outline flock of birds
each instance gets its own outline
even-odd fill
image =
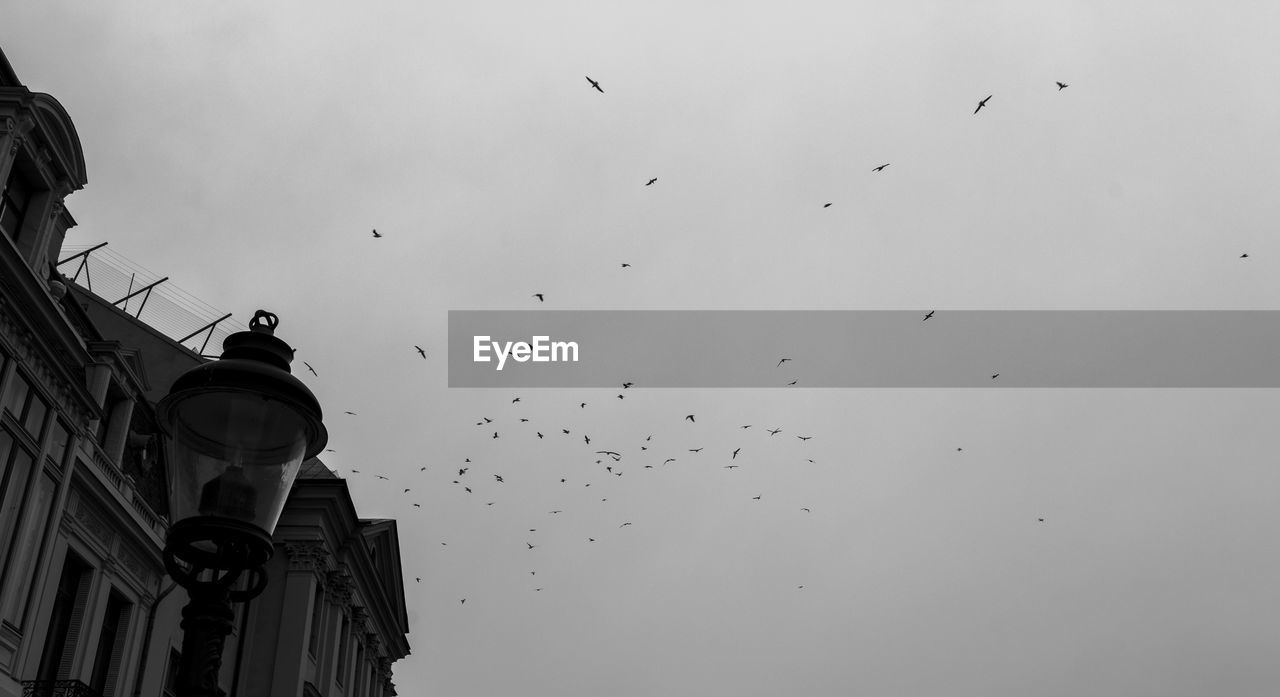
[[[673,415],[666,427],[673,427],[682,422],[688,426],[678,433],[665,432],[623,443],[593,439],[582,422],[550,424],[536,418],[538,411],[516,395],[506,407],[520,412],[495,418],[485,414],[472,423],[484,440],[521,439],[524,451],[554,437],[568,442],[581,440],[579,460],[586,469],[556,477],[558,486],[604,489],[628,476],[630,480],[652,471],[694,466],[721,469],[730,473],[743,467],[747,460],[738,456],[761,445],[760,438],[775,444],[783,433],[795,437],[785,455],[773,447],[768,456],[773,459],[789,457],[798,462],[816,463],[807,443],[815,437],[806,433],[790,433],[782,427],[763,428],[753,424],[741,424],[732,438],[735,447],[708,451],[705,442],[724,442],[726,436],[697,430],[698,414]],[[422,508],[422,504],[411,499],[416,487],[447,484],[485,508],[497,506],[503,498],[498,492],[515,486],[504,473],[480,464],[487,461],[482,445],[476,443],[477,452],[458,463],[421,466],[417,475],[439,473],[444,479],[401,486],[403,476],[349,469],[351,477],[372,477],[379,482],[395,483],[409,508]],[[537,555],[549,542],[539,541],[537,521],[524,521],[519,533],[524,551],[531,553],[530,566],[536,566]],[[578,532],[582,544],[593,545],[606,540],[607,535],[595,528]],[[630,528],[645,521],[615,520],[608,524],[616,531]],[[980,99],[973,110],[975,116],[989,107],[993,94]],[[622,382],[615,399],[623,401],[634,382]],[[556,517],[568,511],[567,504],[548,509],[544,515]],[[586,75],[590,88],[604,95],[605,91],[599,81]],[[558,407],[578,407],[572,411],[587,413],[587,401]],[[870,168],[872,173],[883,173],[893,163],[885,162]],[[421,360],[428,360],[427,350],[415,344],[412,348]],[[811,506],[794,506],[795,514],[812,515]],[[794,359],[781,356],[773,368],[780,369]],[[548,299],[543,291],[530,294],[541,304]],[[642,184],[648,188],[658,183],[658,177],[650,177]],[[750,501],[764,501],[768,491],[750,497]],[[936,315],[932,309],[921,318],[926,322]],[[529,588],[540,592],[546,587],[535,582]],[[529,570],[529,578],[537,581],[537,568]],[[373,228],[372,237],[379,240],[385,236]],[[1070,85],[1056,81],[1059,93]],[[308,371],[317,376],[315,369],[304,361]],[[416,574],[413,581],[420,584],[424,578]],[[621,269],[631,268],[631,263],[621,262]],[[1036,517],[1036,523],[1046,523],[1045,517]],[[993,381],[1001,376],[997,371],[990,376]],[[555,412],[554,405],[548,405],[548,413]],[[609,496],[602,496],[599,503],[606,503]],[[821,207],[828,208],[834,204],[826,202]],[[796,380],[784,384],[796,386]]]

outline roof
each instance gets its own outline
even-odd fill
[[[313,457],[303,462],[297,476],[298,479],[341,479],[338,475],[321,462],[318,458]]]

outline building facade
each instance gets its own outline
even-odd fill
[[[0,51],[0,673],[0,697],[27,695],[161,697],[171,693],[181,643],[180,612],[188,597],[165,573],[161,555],[168,522],[168,480],[154,408],[176,376],[205,359],[59,274],[56,267],[66,232],[76,224],[63,201],[88,183],[82,149],[71,118],[53,97],[26,89]],[[262,596],[236,606],[237,625],[224,650],[221,685],[228,695],[378,697],[395,694],[390,665],[408,654],[408,627],[395,521],[360,519],[345,483],[315,459],[306,462],[276,530],[276,553],[267,568],[271,581]]]

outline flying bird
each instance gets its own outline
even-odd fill
[[[532,295],[541,301],[539,302],[545,302],[544,295],[543,293],[536,293]]]
[[[377,479],[388,480],[389,482],[389,478],[385,476],[381,475],[375,475]]]
[[[1058,87],[1059,91],[1069,86],[1068,84],[1065,84],[1059,81],[1055,81],[1055,82]]]
[[[631,267],[631,264],[629,263],[621,263],[621,268],[627,268]]]
[[[753,499],[751,500],[761,500],[762,496],[763,495],[759,495],[751,498]]]
[[[504,483],[504,478],[500,475],[494,474],[495,480],[499,483]]]
[[[372,229],[372,237],[375,238],[380,238],[383,236],[379,233],[378,233],[376,229]]]
[[[544,435],[540,432],[536,432],[537,437],[540,439],[544,438]]]
[[[657,178],[651,178],[645,185],[645,186],[649,186],[657,182]]]
[[[634,382],[625,382],[622,384],[622,388],[627,389],[634,385]]]
[[[699,452],[704,448],[700,447],[699,448],[693,449],[688,449],[690,453],[691,452],[695,453]]]
[[[873,172],[879,172],[886,168],[891,163],[886,163],[872,169]]]
[[[803,441],[806,441],[812,438],[812,436],[797,436],[797,438]]]
[[[414,347],[421,357],[425,359],[426,357],[425,350],[420,347],[421,346],[414,345]]]
[[[775,367],[779,367],[785,362],[791,361],[793,359],[789,358],[781,358]]]
[[[693,414],[692,414],[685,416],[685,419],[691,422],[696,422]]]
[[[305,367],[314,375],[318,376],[318,375],[314,369],[310,364],[305,361],[303,361]]]
[[[930,318],[935,314],[935,311],[931,311],[927,313],[924,317],[922,321],[926,321]]]
[[[736,459],[736,455],[740,452],[741,448],[736,448],[732,453],[731,459]]]
[[[827,208],[831,206],[833,204],[829,202],[823,205],[823,208]]]
[[[993,95],[989,95],[989,96],[983,99],[979,102],[977,107],[973,113],[976,115],[980,109],[984,107],[989,99],[991,99]]]
[[[812,511],[808,508],[801,508],[801,510],[806,512],[810,512]]]
[[[593,88],[603,94],[604,93],[598,82],[592,79],[588,76],[585,76]]]
[[[676,459],[674,458],[667,458],[663,463],[663,465],[676,461]]]
[[[590,445],[590,440],[589,436],[584,435],[584,440],[586,445]]]
[[[1000,374],[998,373],[991,375],[991,379],[996,379]]]
[[[624,522],[624,523],[619,526],[619,527],[623,527],[632,525],[632,523],[630,522]]]
[[[778,428],[776,428],[771,430],[767,430],[767,431],[771,436],[781,432],[782,429]]]
[[[358,415],[354,412],[350,411],[345,411],[345,414],[350,415]]]
[[[526,543],[529,549],[531,550],[535,548],[535,546],[530,543]]]
[[[512,400],[512,402],[513,404],[521,401],[521,397],[517,397]]]
[[[1247,258],[1250,256],[1246,253],[1244,253],[1239,257],[1242,258]]]

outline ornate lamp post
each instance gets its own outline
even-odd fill
[[[328,441],[319,404],[310,390],[290,372],[293,349],[272,334],[279,318],[260,309],[250,322],[250,330],[228,336],[220,359],[195,367],[179,377],[157,407],[159,421],[168,438],[172,521],[163,555],[167,571],[190,595],[182,614],[184,635],[178,689],[180,697],[224,697],[217,681],[224,643],[234,624],[231,604],[260,594],[268,581],[263,566],[273,555],[271,537],[302,461],[320,452]],[[248,580],[244,588],[231,589],[245,572]]]

